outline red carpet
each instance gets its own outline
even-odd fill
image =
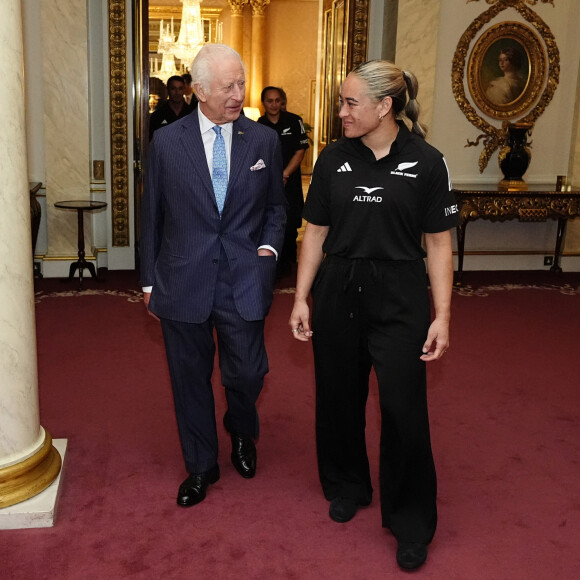
[[[54,280],[37,280],[37,319],[41,422],[55,438],[68,438],[66,468],[57,522],[55,528],[0,532],[0,570],[3,578],[18,579],[313,579],[370,579],[407,577],[395,566],[395,540],[381,528],[378,496],[348,524],[332,523],[317,480],[314,443],[314,391],[311,347],[292,340],[287,326],[293,295],[282,290],[294,280],[282,280],[266,327],[271,370],[260,403],[262,432],[258,447],[258,474],[254,480],[243,480],[229,463],[230,444],[225,432],[220,430],[222,476],[202,504],[187,510],[175,506],[176,490],[184,475],[159,324],[145,314],[133,272],[109,272],[105,283],[86,280],[87,291],[77,295],[74,286]],[[451,350],[441,362],[429,365],[432,435],[439,480],[439,525],[426,566],[416,573],[417,577],[443,579],[568,579],[580,577],[579,408],[577,339],[580,315],[580,274],[550,275],[544,272],[465,272],[466,287],[454,293]],[[377,491],[378,409],[374,388],[368,406],[368,447]],[[215,383],[218,418],[224,413],[224,399],[218,379]]]

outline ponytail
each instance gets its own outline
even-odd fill
[[[412,123],[412,131],[421,137],[425,138],[427,131],[426,129],[418,120],[420,112],[420,106],[416,99],[418,88],[418,82],[414,74],[404,70],[402,73],[407,89],[408,99],[409,99],[405,106],[404,110],[405,114]]]

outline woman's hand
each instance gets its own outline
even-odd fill
[[[294,338],[301,341],[308,341],[312,335],[309,324],[309,308],[306,301],[295,301],[289,322],[290,327]]]
[[[430,326],[428,333],[427,339],[422,349],[424,354],[419,358],[427,363],[428,362],[440,359],[449,347],[449,323],[443,320],[435,319]]]

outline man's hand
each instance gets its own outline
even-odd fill
[[[275,254],[271,251],[265,248],[260,248],[262,249],[258,249],[258,255],[261,256],[274,256]]]
[[[159,318],[149,310],[149,303],[151,295],[151,292],[144,292],[143,294],[144,304],[146,308],[149,315],[155,319],[159,321]]]

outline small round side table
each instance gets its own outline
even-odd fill
[[[78,260],[70,264],[69,276],[69,280],[73,277],[76,270],[79,272],[79,291],[82,290],[83,276],[83,270],[87,268],[93,278],[98,278],[95,268],[93,264],[85,260],[84,223],[83,215],[85,211],[90,211],[99,210],[108,206],[106,202],[86,200],[71,200],[69,201],[63,201],[55,202],[55,207],[63,209],[71,209],[77,211],[78,223]]]

